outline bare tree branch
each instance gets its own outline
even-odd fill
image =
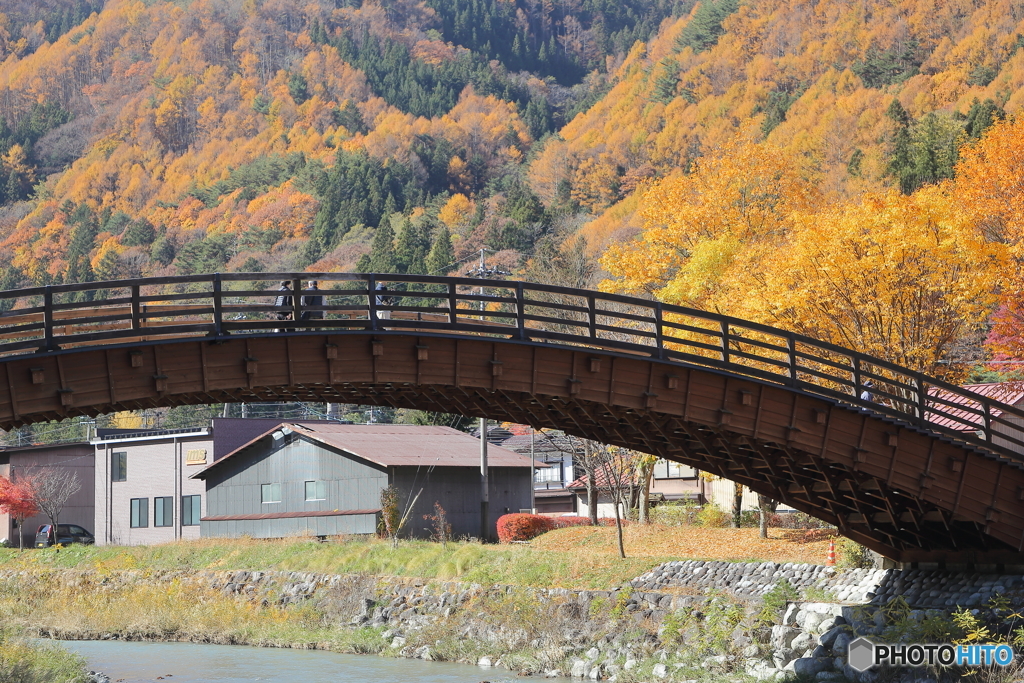
[[[60,514],[70,498],[81,489],[81,482],[77,474],[72,470],[60,468],[41,468],[34,475],[36,502],[37,506],[50,521],[53,528],[55,544],[58,537],[58,523]]]

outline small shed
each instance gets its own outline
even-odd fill
[[[428,537],[430,524],[423,516],[432,513],[435,501],[444,508],[455,536],[479,536],[481,507],[480,440],[449,427],[406,425],[365,425],[283,422],[192,476],[205,481],[207,508],[201,523],[202,537],[235,537],[245,535],[260,538],[306,535],[371,534],[377,530],[382,489],[395,485],[403,511],[412,504],[404,534],[415,537]],[[493,444],[488,448],[490,528],[499,515],[531,507],[531,459]]]

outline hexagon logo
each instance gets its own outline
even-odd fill
[[[874,643],[863,637],[859,637],[851,642],[848,647],[848,662],[850,666],[858,672],[862,672],[874,666]]]

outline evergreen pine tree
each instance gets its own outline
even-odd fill
[[[4,192],[7,201],[11,203],[22,200],[22,191],[20,178],[15,170],[11,170],[8,176]]]
[[[1004,110],[990,98],[981,103],[975,98],[967,115],[965,126],[965,131],[972,140],[979,139],[987,128],[999,121],[1005,120],[1006,114]]]
[[[671,58],[666,58],[660,63],[661,73],[655,81],[654,98],[658,101],[664,103],[670,102],[675,96],[676,87],[679,81],[680,67],[677,61]]]
[[[912,193],[918,185],[915,175],[915,165],[912,156],[912,143],[910,130],[911,122],[910,115],[895,98],[887,110],[886,115],[894,121],[896,128],[893,138],[893,143],[888,166],[888,173],[899,180],[901,192],[908,194]]]
[[[297,105],[303,104],[309,97],[308,88],[308,84],[304,76],[299,73],[294,73],[289,76],[288,83],[288,87],[290,95]]]
[[[405,273],[410,272],[409,267],[415,259],[417,248],[415,231],[411,222],[408,218],[403,216],[398,229],[397,242],[395,249],[395,256],[398,272]]]
[[[425,269],[427,275],[447,275],[455,260],[455,255],[451,240],[450,232],[447,227],[442,225],[436,232],[432,246],[425,260]]]
[[[394,241],[395,235],[390,219],[386,216],[381,219],[373,239],[368,261],[368,272],[381,273],[398,273],[398,263],[396,258]]]

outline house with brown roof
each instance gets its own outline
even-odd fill
[[[372,534],[377,530],[382,490],[391,485],[398,489],[402,511],[409,510],[406,534],[415,537],[429,536],[429,523],[423,516],[432,513],[435,501],[443,505],[455,536],[479,536],[481,507],[480,440],[449,427],[381,424],[365,425],[283,422],[191,476],[206,483],[206,511],[200,522],[202,537],[234,537],[244,535],[261,538],[307,535]],[[495,445],[489,446],[489,520],[491,529],[499,515],[531,507],[531,459]]]

